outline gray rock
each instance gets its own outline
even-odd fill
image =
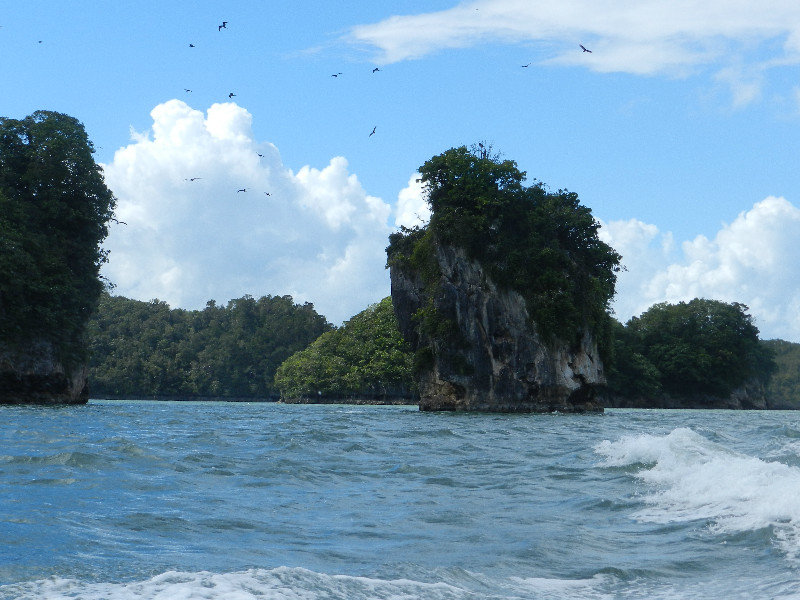
[[[68,369],[57,359],[53,344],[43,340],[38,340],[22,346],[13,347],[0,343],[0,404],[73,404],[86,403],[88,399],[88,367],[83,363]]]
[[[452,410],[500,412],[603,411],[597,396],[598,388],[606,383],[595,340],[587,330],[575,343],[558,342],[551,345],[545,344],[530,321],[524,298],[517,292],[498,288],[487,276],[479,263],[468,259],[462,249],[433,243],[434,250],[441,274],[435,285],[425,285],[419,273],[409,272],[395,266],[391,267],[392,298],[401,331],[423,363],[416,373],[421,410]],[[440,322],[445,324],[446,332],[420,333],[414,314],[432,303]],[[424,347],[432,348],[431,356],[425,356]],[[435,290],[433,299],[429,297],[429,290]]]

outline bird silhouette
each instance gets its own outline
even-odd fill
[[[376,127],[374,127],[372,131],[369,135],[368,137],[370,137],[375,134],[376,130]]]
[[[197,177],[191,177],[193,178],[188,178],[184,180],[192,182],[203,178]]]
[[[223,21],[221,25],[218,26],[218,31],[221,31],[222,28],[227,28],[227,21]]]
[[[246,188],[241,189],[237,190],[237,193],[241,192],[245,192],[247,191]]]
[[[583,52],[587,52],[592,53],[592,51],[588,49],[581,44],[579,44]]]
[[[268,192],[263,192],[266,194],[264,195],[270,196],[272,195]]]
[[[228,94],[228,97],[231,98],[235,97],[237,95],[232,92]]]
[[[333,74],[332,73],[331,77],[337,77],[342,74],[340,71],[339,73]]]
[[[264,155],[260,153],[258,153],[256,154],[260,157],[264,157]]]
[[[376,73],[377,72],[381,70],[377,67],[375,67],[372,71],[372,73]]]
[[[195,46],[194,44],[190,43],[189,46],[190,48],[194,48]]]
[[[187,88],[184,88],[185,92],[189,93],[193,91],[192,90]]]
[[[533,63],[527,63],[529,64],[521,65],[522,68],[527,68]]]

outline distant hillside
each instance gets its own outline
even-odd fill
[[[287,358],[333,328],[309,303],[295,304],[291,296],[253,298],[248,296],[230,301],[225,307],[210,301],[204,310],[194,311],[172,309],[163,301],[144,302],[121,297],[104,295],[89,325],[91,359],[89,382],[92,397],[178,397],[261,398],[278,397],[273,381],[276,369]]]
[[[771,379],[767,389],[767,394],[771,408],[783,408],[800,409],[800,344],[776,339],[761,342],[774,352],[777,368]]]

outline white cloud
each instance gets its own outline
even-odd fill
[[[398,227],[404,226],[410,228],[426,224],[430,218],[430,208],[425,197],[423,184],[420,180],[421,174],[415,173],[410,178],[406,187],[399,192],[395,213],[395,226]]]
[[[313,301],[318,311],[337,324],[389,293],[388,276],[384,268],[391,207],[382,200],[367,194],[343,157],[334,157],[324,168],[302,167],[296,174],[283,165],[278,150],[272,144],[255,142],[251,129],[252,115],[234,103],[214,104],[205,114],[176,99],[153,108],[151,132],[132,135],[132,143],[116,152],[113,161],[104,167],[107,184],[118,197],[117,217],[128,225],[114,226],[105,246],[112,253],[103,273],[117,285],[117,294],[146,300],[158,297],[175,307],[200,308],[211,298],[221,302],[247,294],[255,296],[291,294],[297,302]]]
[[[377,23],[357,26],[350,31],[350,38],[355,42],[378,50],[378,62],[389,63],[418,58],[440,50],[467,47],[489,42],[518,43],[536,42],[542,53],[540,62],[584,66],[599,72],[624,72],[638,74],[664,73],[682,75],[701,65],[718,65],[723,80],[733,83],[728,67],[744,60],[765,67],[800,63],[800,4],[794,0],[772,0],[765,3],[732,0],[639,0],[635,2],[612,0],[475,0],[463,2],[448,10],[415,15],[395,16]],[[740,104],[758,97],[759,78],[735,82],[736,102]],[[776,46],[770,57],[759,56],[766,43]],[[584,43],[593,53],[581,53],[577,43]]]
[[[764,339],[776,337],[800,342],[800,264],[798,260],[797,241],[800,237],[800,210],[784,198],[768,197],[741,214],[730,225],[724,225],[711,240],[702,235],[681,244],[680,251],[674,248],[670,234],[661,234],[657,227],[634,220],[603,223],[601,237],[621,254],[627,271],[619,274],[618,295],[614,304],[618,318],[624,320],[641,312],[656,302],[678,302],[700,297],[747,304]]]

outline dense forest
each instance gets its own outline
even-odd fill
[[[336,329],[315,312],[311,304],[295,305],[290,297],[240,298],[220,307],[211,301],[201,312],[172,309],[162,301],[145,302],[103,295],[97,314],[90,320],[92,393],[96,397],[199,397],[276,398],[279,392],[286,398],[321,395],[328,399],[411,397],[413,355],[399,333],[389,297],[369,307]],[[771,377],[766,392],[773,408],[800,408],[800,344],[779,340],[759,341],[744,305],[697,299],[687,303],[659,304],[625,324],[613,322],[613,361],[608,368],[609,386],[617,393],[645,398],[665,393],[725,393],[749,377]]]
[[[775,355],[775,370],[769,382],[767,389],[767,394],[772,406],[776,408],[783,408],[800,409],[800,344],[777,339],[761,342]]]
[[[324,333],[306,349],[299,352],[288,359],[279,367],[275,379],[275,383],[284,399],[312,398],[341,398],[345,397],[383,401],[410,401],[414,398],[411,387],[412,354],[400,334],[390,298],[388,297],[351,318],[341,328]]]
[[[23,119],[0,118],[0,347],[17,348],[21,352],[42,341],[53,345],[59,360],[64,364],[75,366],[86,359],[85,327],[104,287],[98,273],[107,256],[99,246],[108,233],[107,224],[112,217],[116,199],[105,185],[101,170],[92,157],[94,150],[82,124],[72,117],[51,111],[38,111]]]
[[[656,304],[639,316],[631,319],[624,325],[615,322],[613,332],[613,352],[607,368],[609,387],[617,394],[630,398],[651,399],[666,395],[677,397],[707,396],[723,398],[729,396],[734,389],[754,380],[766,385],[775,370],[773,353],[769,346],[759,340],[757,330],[745,305],[697,298],[689,302]]]
[[[178,397],[267,398],[275,396],[274,376],[279,364],[334,327],[309,304],[295,304],[290,296],[253,298],[248,296],[229,301],[226,307],[211,301],[203,310],[191,311],[170,308],[164,301],[143,302],[104,294],[89,326],[91,358],[90,367],[90,386],[93,397]]]

